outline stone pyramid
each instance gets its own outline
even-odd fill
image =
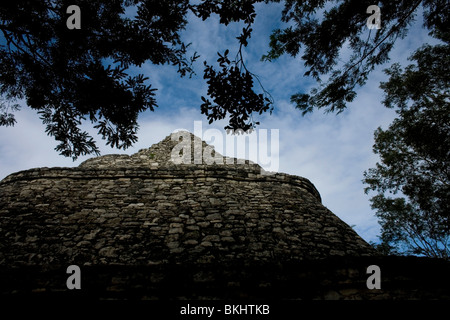
[[[322,205],[319,193],[310,181],[301,177],[280,173],[264,175],[260,166],[248,161],[244,163],[225,161],[223,165],[187,163],[177,164],[172,161],[173,151],[179,142],[169,136],[160,142],[133,155],[106,155],[90,159],[74,168],[39,168],[13,173],[0,182],[0,266],[31,265],[154,265],[168,263],[187,263],[202,264],[232,261],[267,262],[298,261],[339,256],[370,256],[373,249],[350,227]],[[208,151],[215,158],[223,157],[201,140],[202,152]],[[199,138],[189,135],[194,150]]]
[[[215,151],[213,146],[209,145],[198,137],[187,131],[181,131],[165,137],[162,141],[153,145],[147,149],[143,149],[132,155],[107,155],[89,159],[79,165],[80,167],[103,168],[126,167],[145,167],[153,169],[164,167],[173,167],[179,164],[185,165],[186,164],[206,164],[203,160],[204,154],[224,165],[231,164],[253,165],[254,169],[258,169],[264,171],[259,165],[253,163],[252,161],[227,157],[222,156],[221,154]],[[186,143],[184,145],[188,147],[190,153],[184,154],[182,148],[175,148],[182,142]]]

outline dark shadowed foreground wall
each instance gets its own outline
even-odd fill
[[[272,262],[253,264],[238,263],[178,264],[169,263],[158,265],[109,265],[81,266],[81,290],[69,290],[65,284],[69,276],[66,272],[67,266],[31,266],[12,268],[1,266],[0,271],[0,293],[2,297],[66,299],[77,298],[87,299],[168,300],[259,300],[274,301],[295,299],[310,300],[317,299],[322,300],[450,300],[450,289],[449,262],[432,259],[413,257],[372,257],[346,258],[341,257],[322,260],[307,260],[300,262]],[[381,289],[368,289],[366,282],[369,276],[366,268],[370,265],[379,265],[381,272]]]

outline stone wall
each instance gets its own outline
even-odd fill
[[[117,263],[130,264],[144,264],[168,261],[190,261],[205,262],[217,259],[291,260],[338,255],[353,255],[368,254],[367,245],[343,222],[322,206],[313,186],[301,178],[284,175],[261,177],[249,168],[230,170],[220,166],[187,166],[183,168],[150,170],[145,168],[136,168],[132,170],[82,169],[34,169],[8,177],[1,183],[0,229],[0,263],[5,264],[50,264],[54,263],[103,264]]]
[[[120,299],[269,299],[273,300],[294,299],[450,299],[449,262],[433,259],[376,256],[372,248],[347,225],[321,204],[320,195],[312,183],[304,178],[281,173],[267,174],[257,164],[223,157],[197,138],[188,134],[192,153],[181,154],[191,164],[174,164],[172,151],[181,140],[166,139],[133,155],[108,155],[87,160],[77,168],[37,168],[12,174],[0,182],[0,293],[1,297]],[[66,285],[68,266],[74,264],[81,268],[81,290],[69,290]],[[368,265],[378,265],[381,269],[381,289],[369,290],[366,285]],[[208,165],[195,163],[206,152],[221,164]]]
[[[191,163],[173,164],[173,151],[180,141],[168,138],[133,155],[108,155],[87,160],[76,168],[36,168],[12,174],[0,182],[0,286],[2,295],[34,296],[77,295],[101,298],[126,298],[215,299],[244,297],[253,298],[275,297],[286,298],[365,298],[365,268],[374,262],[363,259],[375,259],[373,249],[350,227],[322,205],[320,195],[312,183],[304,178],[281,173],[269,174],[256,164],[223,157],[203,142],[189,134],[192,152],[181,155]],[[77,264],[83,272],[83,291],[69,294],[65,283],[67,266]],[[199,152],[211,155],[219,164],[195,164]]]
[[[352,229],[321,204],[319,194],[311,182],[304,178],[280,173],[268,175],[256,164],[248,163],[227,165],[173,164],[169,155],[178,142],[168,137],[161,142],[132,156],[122,155],[110,155],[88,160],[76,168],[40,168],[19,172],[6,177],[0,184],[0,265],[26,265],[77,264],[82,265],[113,264],[144,265],[170,262],[189,263],[208,263],[220,261],[291,261],[337,256],[369,256],[373,250]],[[203,150],[209,146],[203,143]]]

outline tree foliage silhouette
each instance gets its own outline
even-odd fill
[[[335,112],[339,113],[345,110],[347,103],[353,101],[357,94],[356,89],[365,84],[370,73],[379,65],[388,61],[390,52],[396,40],[403,38],[408,34],[408,28],[415,19],[418,11],[422,8],[425,27],[429,29],[432,36],[447,41],[450,37],[449,27],[450,3],[445,0],[417,0],[413,1],[401,0],[388,0],[376,1],[381,10],[382,29],[376,30],[367,28],[366,23],[369,16],[365,11],[372,2],[353,0],[334,1],[316,0],[304,1],[286,0],[282,16],[282,21],[292,24],[288,28],[275,30],[270,37],[270,45],[271,49],[262,59],[271,61],[285,54],[296,56],[303,53],[301,57],[306,68],[305,76],[311,76],[318,81],[318,86],[312,89],[310,93],[299,92],[291,96],[291,102],[305,114],[314,110],[324,108],[326,112]],[[348,60],[342,60],[343,56],[340,51],[348,46],[351,53]],[[321,9],[324,13],[318,14]]]
[[[82,29],[70,31],[66,26],[66,9],[72,3],[68,1],[25,1],[3,2],[0,11],[1,27],[6,43],[1,45],[0,78],[3,114],[1,125],[12,125],[15,121],[12,114],[8,112],[12,100],[25,98],[28,106],[38,111],[48,133],[61,143],[56,148],[62,155],[76,158],[82,154],[98,153],[98,149],[92,137],[80,129],[80,124],[87,118],[94,123],[100,135],[113,147],[126,148],[136,141],[137,119],[139,113],[148,109],[152,110],[156,107],[155,90],[144,82],[148,79],[143,74],[132,76],[126,73],[131,65],[141,66],[146,61],[156,64],[172,64],[177,66],[181,77],[191,72],[190,61],[185,57],[186,47],[180,40],[179,32],[186,24],[187,1],[142,1],[136,19],[132,20],[122,16],[126,7],[138,1],[90,1],[77,1],[82,11]]]
[[[375,136],[374,152],[380,155],[381,163],[365,172],[366,193],[371,190],[379,193],[371,199],[372,207],[376,210],[382,228],[381,247],[400,253],[410,253],[449,259],[450,253],[450,99],[450,46],[446,44],[433,46],[427,45],[417,50],[411,58],[416,64],[410,65],[403,70],[398,63],[385,71],[389,76],[389,81],[382,83],[381,87],[385,92],[384,104],[390,108],[395,108],[398,116],[387,130],[377,129]]]
[[[227,25],[234,21],[244,21],[247,25],[252,25],[255,15],[253,4],[258,1],[223,1],[207,0],[193,5],[187,0],[126,0],[120,1],[84,0],[76,1],[82,12],[82,29],[73,31],[66,28],[66,9],[73,2],[43,0],[38,1],[19,1],[3,3],[0,8],[1,30],[5,39],[0,48],[0,95],[0,125],[15,125],[14,111],[19,110],[19,105],[13,103],[18,99],[26,99],[27,105],[38,111],[48,133],[61,143],[55,148],[61,154],[75,159],[82,154],[99,153],[96,143],[88,133],[80,129],[81,123],[88,118],[111,147],[127,148],[137,140],[138,114],[146,110],[154,111],[157,106],[155,92],[143,74],[130,75],[129,68],[135,66],[139,67],[147,61],[157,65],[171,64],[177,67],[180,76],[193,75],[192,63],[200,57],[195,53],[192,57],[187,57],[187,45],[181,40],[180,33],[186,25],[188,11],[205,20],[213,14],[220,15],[220,23]],[[222,73],[215,73],[212,67],[205,65],[205,79],[209,79],[209,94],[213,97],[214,105],[204,98],[201,109],[211,121],[231,115],[229,128],[247,129],[254,126],[250,118],[253,111],[263,113],[272,102],[253,91],[253,75],[248,70],[242,72],[243,60],[234,62],[227,61],[229,68],[225,68]],[[137,6],[137,15],[131,18],[124,15],[126,7]],[[245,46],[252,30],[248,27],[240,37],[241,44]],[[225,98],[234,93],[237,98],[231,102]]]
[[[147,63],[176,66],[181,77],[194,74],[192,64],[200,57],[195,53],[191,56],[186,55],[189,45],[183,42],[180,34],[188,22],[187,15],[191,13],[203,20],[218,14],[220,23],[243,22],[245,26],[238,38],[239,50],[234,59],[229,58],[227,50],[218,56],[219,70],[205,61],[204,76],[208,86],[208,97],[202,97],[200,109],[210,122],[229,117],[228,129],[248,129],[256,126],[251,114],[272,111],[274,101],[259,81],[258,77],[246,67],[242,54],[253,31],[252,27],[256,16],[255,5],[264,0],[204,0],[200,1],[178,0],[76,0],[82,12],[81,30],[70,30],[66,27],[67,7],[75,3],[66,0],[4,1],[0,6],[0,28],[4,38],[0,45],[0,125],[11,125],[15,123],[14,113],[19,107],[14,101],[25,98],[28,106],[38,111],[48,133],[60,142],[56,149],[62,155],[74,158],[85,154],[98,153],[98,147],[92,137],[80,127],[83,121],[90,120],[101,136],[112,147],[127,148],[137,140],[138,114],[157,107],[155,91],[145,74],[136,75],[129,70]],[[292,95],[291,101],[305,113],[317,108],[340,112],[356,97],[356,87],[364,85],[370,72],[378,65],[387,61],[395,40],[404,36],[418,9],[423,7],[425,24],[433,36],[444,40],[449,38],[449,5],[447,0],[395,1],[381,0],[383,26],[381,30],[367,32],[367,3],[355,0],[330,1],[318,0],[301,1],[285,0],[282,21],[292,24],[288,28],[275,30],[270,39],[270,50],[262,59],[271,61],[285,54],[296,56],[303,50],[302,59],[307,69],[305,75],[314,77],[320,85],[308,94],[302,92]],[[347,43],[352,51],[351,57],[340,66],[340,51]],[[137,7],[136,17],[129,17],[124,14],[128,7]],[[323,83],[322,76],[330,78]]]

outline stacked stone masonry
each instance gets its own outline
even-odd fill
[[[165,263],[208,263],[226,261],[296,261],[337,256],[366,256],[372,253],[372,248],[347,225],[322,205],[319,193],[307,179],[282,173],[265,174],[261,167],[248,161],[243,164],[172,164],[170,153],[179,141],[173,141],[169,136],[161,142],[133,155],[109,155],[91,159],[74,168],[40,168],[19,172],[6,177],[0,184],[0,265],[16,266],[25,265],[151,265]],[[209,147],[203,141],[202,150]]]
[[[182,139],[190,139],[191,153],[175,149],[181,141],[170,137],[133,155],[108,155],[90,159],[75,168],[38,168],[11,174],[0,182],[0,297],[53,298],[136,299],[433,299],[450,299],[449,262],[423,258],[385,257],[375,255],[372,248],[347,225],[322,205],[320,195],[312,183],[305,178],[281,173],[268,173],[252,162],[223,157],[199,138],[187,133]],[[82,274],[82,290],[68,290],[66,268],[73,264],[80,266]],[[376,264],[381,268],[381,290],[369,290],[366,284],[368,266]],[[206,154],[216,160],[217,164],[197,163]],[[188,162],[179,164],[172,162],[173,151]]]

